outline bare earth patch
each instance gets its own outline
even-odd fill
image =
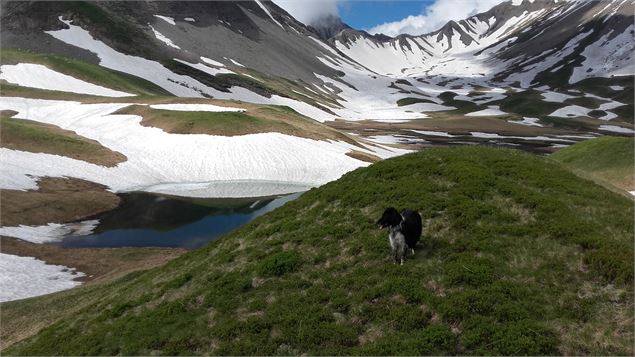
[[[375,155],[355,150],[346,153],[347,157],[348,156],[358,160],[367,162],[371,163],[375,163],[376,162],[381,161],[381,158]]]

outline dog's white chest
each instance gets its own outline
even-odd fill
[[[396,249],[401,245],[404,238],[403,234],[399,231],[395,230],[389,233],[389,242],[392,249]]]
[[[396,247],[396,240],[393,233],[389,233],[389,243],[392,249],[395,249]]]

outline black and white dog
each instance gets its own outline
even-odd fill
[[[396,263],[403,265],[405,258],[407,249],[410,249],[411,254],[414,254],[414,249],[420,238],[422,231],[422,221],[419,213],[411,210],[405,210],[400,213],[393,207],[389,207],[384,212],[382,216],[376,223],[382,228],[389,227],[389,239],[392,255]]]

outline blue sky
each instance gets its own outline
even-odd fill
[[[405,33],[415,35],[424,34],[437,30],[450,20],[460,20],[490,9],[494,6],[506,0],[272,0],[277,4],[285,9],[298,20],[308,25],[312,24],[321,17],[327,15],[336,15],[341,17],[344,22],[357,29],[364,29],[371,33],[382,33],[393,36]]]
[[[427,6],[431,4],[434,0],[418,1],[378,1],[352,1],[344,2],[339,4],[339,14],[343,21],[353,28],[360,29],[369,29],[375,26],[388,22],[398,21],[410,15],[418,15],[422,13]]]

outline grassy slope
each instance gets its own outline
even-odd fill
[[[566,166],[585,177],[589,178],[609,188],[615,188],[625,191],[631,191],[635,190],[635,170],[634,165],[635,159],[634,151],[635,143],[633,138],[619,137],[600,137],[595,139],[582,142],[560,150],[552,155],[551,158],[562,163]]]
[[[560,108],[565,106],[565,104],[545,101],[540,92],[533,90],[528,90],[520,92],[508,93],[507,97],[495,103],[499,105],[501,110],[505,112],[514,113],[522,116],[537,117],[541,118],[551,113]]]
[[[411,97],[406,97],[400,99],[396,102],[398,106],[407,106],[412,104],[421,103],[435,103],[432,101],[427,99]]]
[[[128,74],[59,55],[34,53],[22,50],[3,48],[0,52],[0,63],[5,64],[30,63],[42,64],[51,69],[82,80],[109,88],[139,95],[171,95],[160,87],[144,79]]]
[[[146,106],[134,105],[119,110],[117,114],[135,114],[143,117],[141,124],[147,126],[158,127],[169,133],[188,134],[204,134],[230,136],[269,132],[275,132],[300,137],[322,140],[335,140],[344,141],[354,145],[358,145],[355,140],[340,132],[305,116],[286,106],[260,105],[238,102],[221,101],[221,105],[244,108],[247,112],[216,112],[194,111],[180,111],[153,109]]]
[[[199,250],[188,253],[162,267],[129,275],[111,284],[97,284],[47,296],[2,304],[2,317],[31,331],[52,323],[35,336],[5,350],[5,354],[231,354],[409,354],[633,354],[633,220],[633,202],[578,177],[546,159],[510,150],[466,147],[449,149],[434,149],[389,160],[350,173],[266,215]],[[414,258],[401,267],[390,263],[386,233],[377,229],[373,223],[387,205],[418,209],[426,221],[423,242]]]

